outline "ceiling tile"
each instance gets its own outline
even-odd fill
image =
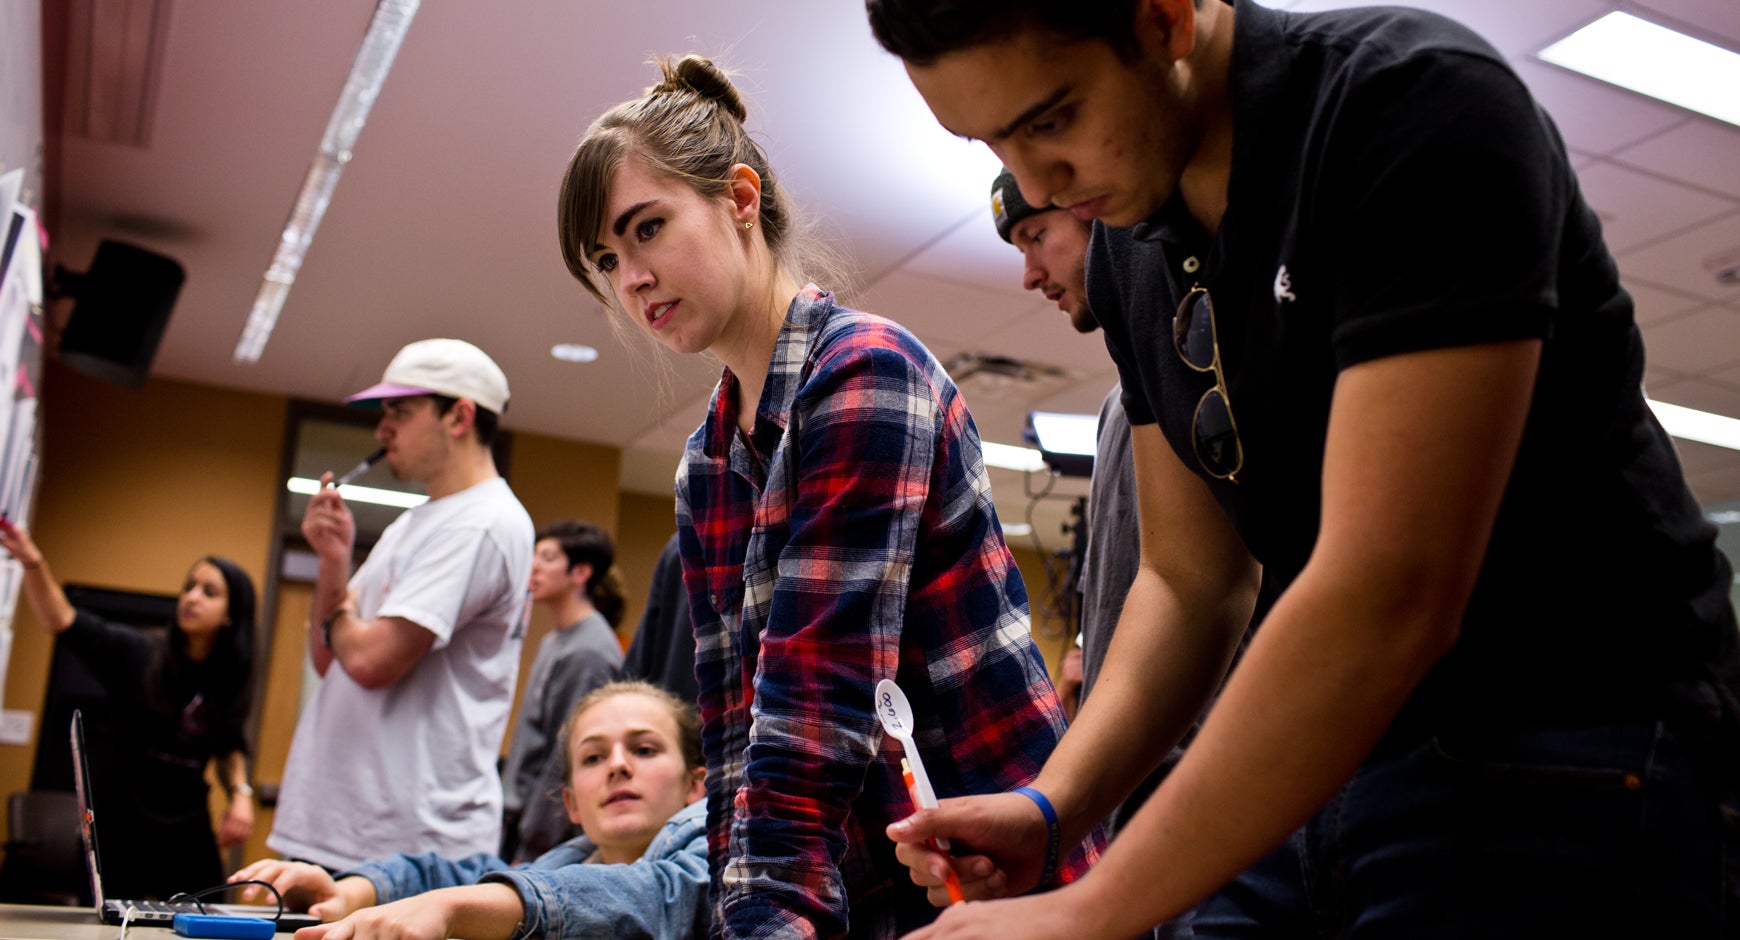
[[[1740,387],[1740,363],[1734,366],[1723,369],[1714,370],[1706,374],[1706,378],[1716,382],[1735,387]],[[1735,312],[1740,316],[1740,311]]]
[[[1687,481],[1701,506],[1710,507],[1727,503],[1740,498],[1740,452],[1689,442],[1678,442]],[[1695,448],[1703,452],[1688,461],[1687,455]],[[1692,469],[1692,462],[1698,463],[1698,469]],[[1740,559],[1731,559],[1735,564],[1740,564]],[[1722,453],[1730,455],[1723,460]]]
[[[1685,112],[1637,94],[1533,60],[1513,61],[1513,65],[1555,122],[1567,144],[1582,150],[1605,155],[1641,140],[1653,137],[1685,121]]]
[[[1661,389],[1650,387],[1650,394],[1653,399],[1719,415],[1740,418],[1740,386],[1732,386],[1697,378],[1690,378]]]
[[[1602,161],[1579,173],[1580,183],[1586,199],[1601,217],[1604,235],[1610,250],[1617,253],[1716,218],[1740,208],[1740,201],[1694,189],[1650,175]]]
[[[1622,277],[1627,282],[1634,280],[1660,285],[1670,285],[1674,288],[1709,300],[1722,302],[1740,299],[1740,283],[1725,284],[1718,281],[1714,273],[1715,268],[1740,254],[1740,210],[1639,249],[1616,253]]]
[[[1567,147],[1567,152],[1571,159],[1571,164],[1574,170],[1580,173],[1587,168],[1605,159],[1599,155],[1583,151],[1573,147]]]
[[[1100,331],[1085,334],[1079,333],[1070,326],[1065,314],[1047,302],[1039,310],[1012,323],[999,334],[984,338],[988,349],[1004,354],[1027,357],[1080,374],[1103,371],[1115,367]]]
[[[1740,50],[1740,20],[1734,0],[1632,0],[1626,5],[1635,6],[1638,15],[1697,35],[1701,38]]]
[[[987,177],[982,187],[984,194],[983,205],[966,220],[905,260],[902,267],[905,271],[951,281],[1004,290],[1020,287],[1024,268],[1021,253],[998,235],[991,215],[989,197],[993,175]]]
[[[1707,118],[1692,118],[1663,134],[1617,151],[1613,160],[1623,165],[1670,177],[1740,199],[1740,128]]]
[[[1658,366],[1651,359],[1646,362],[1643,380],[1643,384],[1646,394],[1651,398],[1671,393],[1670,388],[1687,380],[1687,376]]]
[[[1690,478],[1695,475],[1724,472],[1740,465],[1740,451],[1699,442],[1676,438],[1674,444],[1686,476]]]
[[[1682,314],[1707,304],[1703,299],[1654,285],[1633,280],[1622,284],[1634,300],[1635,320],[1643,327]]]
[[[982,287],[899,269],[873,284],[856,306],[901,323],[928,344],[933,337],[975,349],[983,349],[1016,322],[1032,314],[1045,300],[1038,295],[1023,292],[1013,277],[1005,289]]]
[[[688,437],[701,423],[711,402],[710,392],[674,399],[677,403],[666,408],[662,416],[646,427],[643,433],[628,446],[635,449],[649,450],[660,453],[681,454]]]
[[[1092,375],[1084,379],[1073,388],[1041,401],[1036,405],[1035,410],[1098,415],[1107,393],[1119,380],[1116,370],[1110,369],[1104,372]]]
[[[1312,12],[1333,9],[1382,5],[1398,5],[1429,10],[1457,21],[1472,29],[1512,60],[1527,55],[1594,19],[1611,6],[1608,0],[1557,0],[1553,2],[1520,4],[1507,0],[1399,0],[1310,0],[1300,0],[1291,8],[1298,12]]]
[[[1727,368],[1740,361],[1740,315],[1725,307],[1713,305],[1684,316],[1665,321],[1644,330],[1644,338],[1648,358],[1662,366],[1688,376]]]

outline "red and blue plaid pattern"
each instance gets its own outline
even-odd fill
[[[895,937],[932,920],[936,913],[896,859],[883,828],[913,811],[900,774],[900,743],[885,737],[872,709],[872,689],[880,679],[895,678],[914,705],[917,742],[939,797],[1002,792],[1034,778],[1065,729],[1061,708],[1029,631],[1028,601],[1019,572],[1002,538],[974,424],[950,377],[915,337],[891,321],[840,307],[812,285],[795,297],[775,349],[751,436],[737,432],[736,377],[725,371],[704,424],[691,437],[676,481],[679,542],[694,622],[706,758],[715,937]],[[1102,846],[1097,835],[1070,855],[1062,880],[1083,874]]]

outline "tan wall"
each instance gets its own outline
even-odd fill
[[[617,539],[618,565],[622,571],[629,599],[628,609],[619,634],[630,640],[645,610],[653,569],[666,542],[675,529],[674,497],[660,497],[637,493],[623,492],[620,498],[620,512]]]
[[[282,397],[219,390],[157,379],[136,390],[103,384],[50,363],[43,382],[44,441],[33,527],[35,538],[62,581],[157,593],[175,593],[192,561],[204,554],[220,554],[236,560],[259,584],[267,563],[285,407]],[[5,689],[5,708],[40,713],[53,643],[21,600]],[[26,746],[0,746],[0,794],[28,788],[35,734]]]
[[[1034,640],[1045,660],[1053,681],[1057,680],[1062,654],[1074,643],[1075,629],[1067,625],[1062,618],[1045,609],[1049,589],[1041,556],[1029,546],[1010,545],[1026,586],[1032,610],[1032,631]]]

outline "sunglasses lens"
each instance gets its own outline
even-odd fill
[[[1215,388],[1208,391],[1199,402],[1193,424],[1194,445],[1198,459],[1210,473],[1219,477],[1229,477],[1238,472],[1242,463],[1242,447],[1237,435],[1226,399],[1219,389]]]
[[[1198,371],[1206,371],[1213,367],[1214,351],[1214,328],[1212,307],[1207,291],[1195,290],[1190,293],[1181,305],[1174,319],[1174,340],[1177,351],[1184,361]]]

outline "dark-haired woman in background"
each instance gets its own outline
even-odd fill
[[[505,820],[503,857],[515,862],[530,862],[579,833],[563,801],[562,790],[566,763],[559,732],[577,703],[590,692],[620,677],[624,652],[614,630],[624,617],[625,597],[612,539],[601,527],[581,520],[564,520],[547,525],[537,532],[530,585],[531,598],[550,612],[557,627],[541,640],[529,673],[503,775]]]
[[[175,616],[166,630],[143,630],[115,624],[72,606],[26,529],[0,518],[0,545],[24,567],[23,593],[34,614],[100,682],[111,704],[112,727],[91,755],[94,802],[102,810],[101,850],[105,890],[120,897],[159,898],[221,884],[224,874],[218,848],[243,843],[253,830],[254,814],[243,726],[252,701],[255,594],[251,579],[233,561],[208,555],[192,564],[177,600]],[[219,779],[229,793],[228,809],[215,835],[208,803],[207,764],[216,759]]]

